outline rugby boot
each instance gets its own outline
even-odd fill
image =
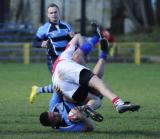
[[[103,116],[91,108],[85,105],[86,106],[83,106],[81,107],[83,112],[89,117],[95,121],[100,122],[104,121],[103,120]]]
[[[133,104],[129,102],[125,102],[123,103],[125,104],[116,106],[116,110],[120,113],[123,113],[127,111],[133,111],[131,112],[138,111],[140,107],[140,105]]]
[[[36,98],[37,94],[37,90],[38,86],[34,86],[36,85],[32,86],[31,93],[30,94],[29,101],[32,105],[33,104]]]

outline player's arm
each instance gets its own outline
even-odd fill
[[[32,46],[38,48],[40,48],[47,47],[48,41],[49,41],[45,31],[43,28],[44,27],[40,27],[37,31],[35,36],[34,37],[34,38],[32,42]]]
[[[91,119],[90,119],[83,115],[80,120],[84,125],[84,131],[87,132],[95,130],[94,129],[93,123],[92,123]]]
[[[42,38],[35,37],[33,41],[32,42],[32,47],[41,48],[46,48],[49,40],[48,39],[44,40],[40,39]]]
[[[68,30],[69,33],[67,34],[72,38],[73,38],[75,34],[73,29],[70,24],[66,23]]]
[[[79,43],[79,39],[80,40],[82,36],[80,34],[76,34],[68,44],[65,50],[65,52],[64,50],[60,57],[60,59],[73,59],[74,56],[75,58],[75,53],[78,49],[77,48]]]

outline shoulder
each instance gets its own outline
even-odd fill
[[[71,26],[68,22],[64,21],[60,21],[60,25],[66,26],[66,27],[70,29],[71,27]]]
[[[46,24],[41,25],[38,29],[39,30],[44,30],[48,28],[51,24],[48,22],[44,23]]]
[[[64,21],[60,21],[60,24],[69,25],[70,25],[68,22]]]
[[[47,23],[46,23],[38,28],[36,35],[37,36],[40,38],[44,38],[47,33],[48,32],[51,25],[48,21]]]

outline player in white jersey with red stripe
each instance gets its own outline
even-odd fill
[[[54,86],[60,88],[60,89],[63,93],[65,98],[66,98],[73,101],[71,102],[81,103],[85,102],[88,99],[92,101],[92,98],[88,98],[89,96],[89,88],[93,88],[99,92],[105,97],[109,99],[115,105],[116,109],[119,113],[122,113],[128,111],[137,111],[140,107],[139,105],[135,105],[127,102],[125,102],[121,99],[112,91],[108,88],[100,78],[87,68],[86,67],[82,65],[84,60],[80,60],[80,64],[79,65],[79,61],[75,61],[75,53],[84,53],[80,50],[82,49],[76,48],[80,45],[79,43],[79,39],[81,39],[81,35],[77,34],[69,43],[68,46],[64,52],[58,58],[54,65],[53,71],[52,80]],[[106,40],[105,39],[101,39],[102,51],[100,55],[101,59],[106,58],[107,53],[106,50],[108,50],[108,44]],[[94,108],[95,110],[94,103],[91,103],[90,106],[93,110]]]

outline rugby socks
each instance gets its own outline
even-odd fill
[[[82,45],[80,47],[81,50],[83,51],[84,55],[88,55],[89,53],[92,49],[99,41],[99,37],[100,36],[96,35],[94,36],[89,40]]]
[[[37,90],[37,94],[42,93],[54,93],[53,86],[51,85],[47,85],[49,86],[38,87]]]
[[[101,47],[100,45],[101,51],[99,55],[99,58],[103,58],[105,61],[107,58],[107,57],[109,49],[109,45],[107,40],[103,38],[103,39],[100,40],[100,43]]]
[[[114,105],[116,107],[124,104],[124,101],[118,97],[117,97],[113,99],[112,102]]]
[[[107,59],[107,53],[103,51],[101,51],[99,55],[99,59],[101,59],[101,58],[105,60]]]

